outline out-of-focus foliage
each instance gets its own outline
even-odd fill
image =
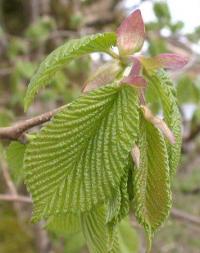
[[[42,1],[37,1],[40,7],[33,10],[32,1],[14,0],[1,0],[0,5],[0,127],[7,126],[24,117],[23,102],[27,85],[37,66],[53,49],[62,44],[70,38],[76,38],[86,34],[113,30],[120,22],[122,18],[122,11],[119,15],[117,3],[123,1],[81,0],[69,1],[53,0],[45,1],[49,4],[45,8]],[[186,130],[190,132],[197,129],[200,124],[200,101],[199,54],[190,49],[200,43],[200,28],[196,27],[194,31],[187,34],[183,33],[184,23],[180,21],[174,23],[166,1],[156,1],[154,5],[156,20],[146,25],[147,31],[148,48],[146,54],[154,55],[165,52],[182,52],[194,62],[192,66],[185,69],[183,77],[173,76],[176,81],[178,100],[183,116],[188,113],[187,105],[193,106],[194,111],[190,112],[190,120],[183,118],[183,122],[186,122]],[[35,115],[71,101],[81,93],[81,88],[88,76],[101,62],[105,63],[105,59],[102,55],[96,56],[99,60],[95,62],[95,66],[91,66],[91,57],[86,57],[71,62],[62,70],[56,73],[51,88],[41,92],[34,106],[32,106],[26,117]],[[175,206],[200,216],[199,195],[199,161],[199,142],[197,137],[192,143],[198,147],[192,153],[183,155],[183,163],[180,167],[180,171],[174,183],[175,195]],[[1,216],[0,227],[0,253],[21,252],[34,253],[39,252],[35,247],[35,235],[29,236],[22,228],[16,216],[10,210],[13,206],[0,204],[0,212]],[[170,220],[160,232],[159,237],[155,242],[153,252],[190,253],[199,253],[200,245],[196,230],[191,227]],[[64,239],[54,233],[49,232],[55,253],[74,253],[87,252],[82,234],[65,235]],[[130,229],[123,227],[122,237],[128,238]],[[160,105],[159,101],[153,105],[154,112],[159,112]],[[13,158],[9,166],[12,175],[12,170],[17,164]],[[7,142],[0,143],[0,153],[4,154],[2,146],[8,146]],[[1,178],[1,194],[7,190]],[[25,190],[21,184],[18,185],[20,193],[26,194]],[[24,213],[30,213],[29,208],[23,208]],[[137,237],[134,243],[137,247]],[[128,249],[123,248],[122,253]],[[192,5],[190,13],[192,16]],[[132,235],[136,235],[133,230]]]

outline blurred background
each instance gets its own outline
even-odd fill
[[[143,48],[143,54],[154,55],[164,52],[174,52],[189,57],[190,61],[184,71],[170,74],[176,85],[179,104],[183,121],[183,138],[182,159],[175,179],[173,183],[173,202],[174,212],[156,235],[153,245],[153,253],[200,253],[200,133],[200,29],[199,22],[200,0],[185,1],[179,0],[158,1],[144,0],[46,0],[0,0],[0,127],[7,126],[17,121],[37,115],[71,101],[81,94],[81,89],[89,74],[110,58],[106,55],[96,53],[69,63],[64,69],[56,74],[52,85],[40,93],[28,113],[24,114],[23,107],[23,101],[28,83],[39,63],[55,48],[70,39],[97,32],[114,31],[123,19],[136,8],[141,9],[146,25],[146,41]],[[7,202],[2,199],[0,201],[0,253],[84,253],[88,252],[81,234],[67,235],[60,235],[59,231],[47,231],[42,228],[43,224],[32,225],[30,221],[31,213],[31,204]],[[6,176],[15,185],[14,190],[23,195],[27,194],[26,189],[23,183],[22,166],[17,159],[3,159],[12,156],[12,152],[4,152],[9,142],[3,141],[0,145],[1,164],[0,169],[0,195],[8,193],[8,187],[5,180]],[[145,247],[143,230],[132,221],[136,231],[134,238],[135,252],[143,253]],[[9,172],[8,176],[5,171]]]

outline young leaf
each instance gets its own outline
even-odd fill
[[[71,234],[80,231],[80,215],[76,213],[66,213],[68,214],[53,216],[48,218],[47,225],[46,227],[50,230],[62,235]]]
[[[130,55],[140,50],[144,43],[145,29],[144,23],[142,18],[140,10],[136,10],[128,17],[124,20],[120,26],[117,31],[117,45],[119,49],[121,55]]]
[[[119,252],[122,253],[138,253],[139,251],[139,240],[138,236],[136,232],[131,225],[130,221],[127,219],[125,219],[121,221],[118,227],[119,227],[118,237],[119,239]]]
[[[51,123],[42,129],[35,139],[29,144],[25,156],[25,165],[26,183],[32,196],[35,208],[35,218],[39,219],[50,215],[63,213],[89,210],[97,204],[106,200],[111,197],[113,191],[119,184],[127,163],[129,154],[137,137],[138,129],[138,98],[136,89],[127,85],[119,86],[117,82],[106,86],[80,97],[56,115],[53,119]]]
[[[107,225],[106,226],[105,215],[105,208],[103,207],[99,207],[89,212],[86,212],[81,215],[81,225],[82,231],[86,240],[90,253],[115,253],[115,247],[117,247],[113,244],[117,242],[116,241],[110,242],[110,237],[114,239],[115,239],[115,235],[112,235],[113,231],[110,231]]]
[[[167,147],[169,155],[169,161],[170,171],[171,175],[174,175],[176,171],[180,159],[181,149],[182,138],[181,129],[181,117],[177,103],[176,97],[174,95],[175,90],[174,92],[173,84],[166,72],[162,71],[157,71],[159,72],[153,72],[148,76],[150,83],[149,82],[149,87],[153,89],[158,98],[160,99],[162,103],[165,122],[166,122],[168,126],[171,130],[172,131],[175,138],[175,144],[171,145],[170,143],[167,143]]]
[[[17,180],[21,178],[23,174],[23,164],[24,154],[26,149],[26,145],[16,141],[12,141],[14,142],[11,142],[7,149],[6,154],[8,165],[11,172],[11,174],[15,180]]]
[[[119,188],[115,190],[113,197],[108,201],[107,210],[107,223],[111,225],[115,225],[120,222],[123,218],[127,216],[129,212],[129,204],[128,185],[128,176],[130,168],[131,170],[133,169],[132,162],[131,160],[130,160],[127,166],[126,172],[125,173],[122,177]]]
[[[115,78],[120,71],[121,69],[118,62],[117,61],[113,61],[105,64],[99,68],[98,69],[86,82],[83,88],[83,92],[87,92],[98,88],[102,86],[110,83],[114,81]]]
[[[68,41],[63,45],[59,47],[55,50],[49,55],[47,57],[40,65],[37,71],[30,81],[25,98],[25,110],[27,110],[33,100],[35,95],[41,87],[45,86],[49,82],[50,82],[56,71],[60,70],[67,62],[74,59],[89,53],[96,52],[106,52],[111,47],[115,45],[116,41],[116,35],[113,33],[105,33],[103,34],[99,34],[86,36],[80,39],[76,39]]]
[[[166,145],[162,135],[158,129],[141,117],[141,122],[139,143],[140,153],[140,164],[139,168],[135,168],[133,176],[134,198],[135,215],[139,223],[143,225],[145,229],[148,234],[150,241],[153,234],[156,230],[164,221],[168,215],[171,204],[171,199],[170,180],[168,160]]]
[[[182,68],[188,63],[188,59],[185,57],[175,54],[166,53],[164,54],[160,54],[154,57],[140,57],[140,60],[144,67],[148,70],[153,70],[162,69],[162,68],[171,70],[175,71],[180,69]]]

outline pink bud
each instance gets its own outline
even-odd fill
[[[165,53],[154,57],[147,57],[149,58],[142,56],[138,58],[146,69],[157,69],[162,68],[172,70],[178,70],[182,68],[188,63],[188,59],[187,58],[176,54]]]
[[[130,55],[138,51],[142,48],[144,42],[145,32],[145,28],[143,20],[141,14],[140,10],[136,10],[129,16],[124,20],[117,30],[117,45],[119,49],[120,54],[123,55]]]
[[[155,59],[159,64],[161,68],[163,68],[173,70],[178,70],[184,67],[188,62],[188,58],[184,57],[180,55],[175,54],[165,53],[166,54],[161,54],[155,57]]]

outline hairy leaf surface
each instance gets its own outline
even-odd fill
[[[122,175],[123,175],[128,162],[128,156],[138,134],[138,98],[136,89],[127,85],[119,86],[115,83],[101,88],[77,99],[65,109],[57,114],[53,119],[51,123],[44,127],[34,140],[29,144],[25,156],[25,165],[26,183],[32,196],[35,208],[35,219],[51,215],[70,212],[85,211],[89,210],[98,203],[107,200],[112,196],[113,190],[119,186]]]
[[[50,82],[56,71],[60,69],[69,61],[89,53],[96,52],[105,52],[111,47],[115,45],[116,41],[116,37],[115,33],[105,33],[103,34],[89,35],[79,39],[70,40],[63,45],[59,47],[55,50],[49,55],[47,57],[40,65],[37,71],[30,81],[27,91],[25,99],[25,110],[27,110],[33,100],[35,95],[41,87],[45,86],[46,84]]]
[[[175,95],[175,91],[172,82],[165,71],[158,71],[157,73],[153,72],[150,76],[150,84],[159,98],[160,98],[163,108],[164,117],[165,121],[174,134],[175,140],[175,144],[171,145],[170,143],[167,143],[167,147],[169,155],[170,174],[173,175],[175,174],[180,158],[181,150],[182,137],[181,130],[181,117],[177,103],[177,101]]]
[[[150,238],[153,233],[163,222],[168,215],[171,204],[170,178],[169,171],[167,151],[165,142],[161,133],[150,123],[141,118],[141,123],[139,145],[140,150],[141,154],[140,159],[140,164],[139,168],[135,168],[133,177],[134,197],[134,201],[135,213],[138,220],[144,227]]]

